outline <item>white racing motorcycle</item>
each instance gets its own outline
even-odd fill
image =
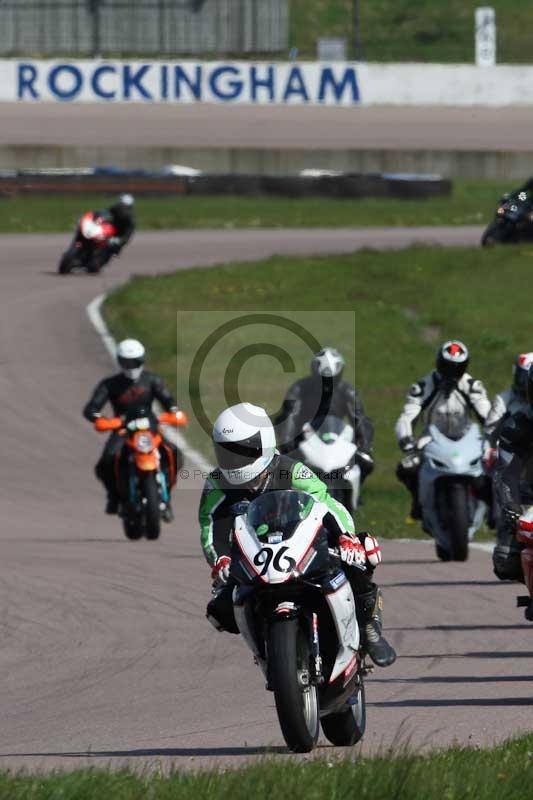
[[[327,415],[317,427],[307,422],[302,429],[302,438],[298,447],[300,459],[327,484],[329,493],[351,512],[356,510],[359,498],[361,473],[358,465],[353,463],[357,448],[353,440],[353,427],[334,415]]]
[[[435,539],[437,555],[443,561],[465,561],[468,557],[469,542],[482,524],[487,510],[486,504],[476,495],[475,484],[483,474],[482,458],[483,452],[483,441],[479,427],[465,417],[451,414],[437,413],[431,420],[426,434],[419,439],[416,453],[406,456],[404,460],[418,459],[420,464],[418,482],[419,500],[422,511],[422,523],[424,530]]]
[[[284,490],[264,494],[248,505],[238,503],[234,527],[231,575],[237,584],[233,592],[234,613],[238,628],[267,680],[267,688],[273,691],[281,729],[288,747],[295,752],[310,752],[316,743],[321,723],[324,734],[334,745],[345,746],[353,745],[363,737],[366,719],[363,677],[370,669],[365,666],[352,590],[335,552],[328,548],[328,534],[321,522],[328,509],[305,492]]]

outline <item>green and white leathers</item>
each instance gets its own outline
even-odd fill
[[[205,482],[199,509],[199,519],[201,530],[201,542],[204,554],[209,564],[213,565],[221,555],[230,555],[233,518],[230,509],[232,505],[244,500],[252,500],[265,492],[292,489],[303,491],[313,496],[317,501],[325,504],[328,510],[328,529],[335,528],[330,533],[345,534],[355,537],[355,530],[352,518],[344,506],[329,495],[326,484],[302,463],[276,453],[267,470],[267,475],[259,490],[253,490],[243,485],[230,484],[218,469],[211,472]]]

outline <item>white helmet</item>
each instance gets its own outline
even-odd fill
[[[238,485],[248,483],[264,472],[273,460],[276,450],[275,430],[272,423],[264,409],[249,403],[241,403],[225,410],[216,419],[213,429],[213,438],[216,460],[222,474],[229,483]]]
[[[345,365],[344,357],[335,349],[327,347],[315,354],[311,362],[311,371],[316,375],[326,378],[334,378],[341,375]]]
[[[124,193],[119,196],[118,201],[119,204],[126,207],[130,207],[130,208],[134,206],[134,197],[128,193]]]
[[[145,352],[145,348],[138,340],[132,339],[127,339],[120,342],[117,348],[117,361],[124,375],[128,378],[134,381],[138,380],[143,370]]]

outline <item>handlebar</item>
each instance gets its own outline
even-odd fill
[[[96,431],[100,432],[119,431],[126,428],[125,420],[121,417],[98,417],[94,422],[94,427]],[[175,427],[181,427],[188,424],[188,418],[186,413],[181,410],[176,412],[163,412],[157,416],[157,420],[159,424]]]

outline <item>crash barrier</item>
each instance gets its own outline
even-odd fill
[[[184,54],[268,53],[286,50],[288,46],[288,0],[171,0],[1,0],[0,5],[0,54],[7,55],[14,53],[69,54],[76,56],[111,53],[117,56],[124,53],[154,56]]]
[[[39,173],[25,172],[16,173],[0,172],[0,196],[6,197],[18,194],[83,193],[91,192],[115,194],[122,191],[128,191],[140,195],[228,195],[306,197],[316,196],[341,198],[378,197],[419,198],[451,194],[451,181],[434,175],[380,174],[348,174],[332,175],[318,174],[291,176],[259,175],[191,175],[155,174],[102,169],[67,172],[62,171],[46,170]]]
[[[468,65],[426,64],[358,64],[346,62],[323,63],[216,61],[136,61],[101,60],[67,61],[21,60],[0,60],[0,101],[57,102],[131,102],[184,104],[189,103],[320,105],[352,106],[356,105],[481,106],[533,105],[533,66],[507,66],[479,67]]]

